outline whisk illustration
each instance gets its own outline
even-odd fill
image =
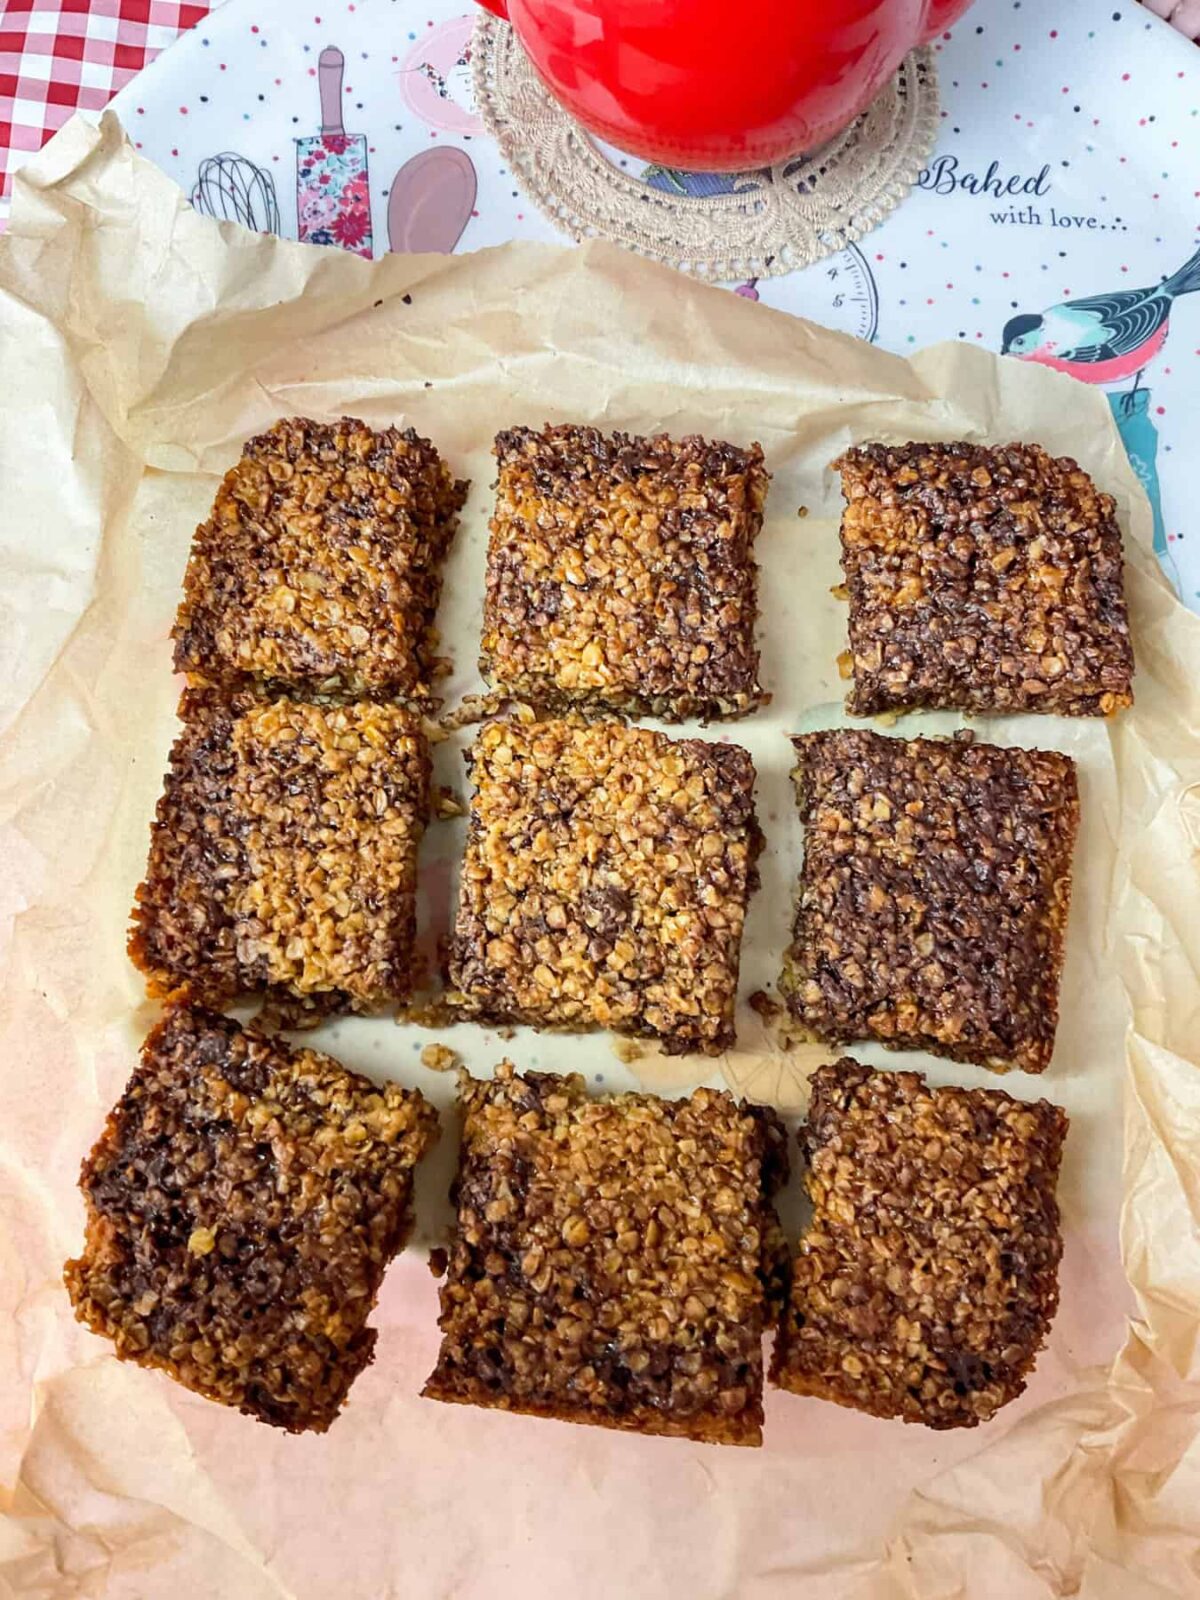
[[[202,214],[220,220],[232,221],[260,232],[280,233],[280,217],[275,187],[270,173],[236,152],[227,151],[207,158],[200,163],[196,182],[189,197],[193,208]]]

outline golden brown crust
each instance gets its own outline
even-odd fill
[[[893,1048],[920,1049],[999,1070],[1044,1071],[1053,1051],[1079,804],[1074,762],[1056,752],[997,747],[963,740],[900,740],[857,729],[814,733],[793,740],[799,763],[793,773],[806,846],[791,942],[780,986],[793,1017],[815,1036],[834,1044],[872,1037]]]
[[[438,1386],[435,1372],[422,1391],[423,1397],[453,1404],[474,1405],[547,1420],[638,1433],[648,1436],[684,1438],[697,1443],[757,1447],[762,1445],[762,1423],[761,1400],[756,1419],[744,1414],[733,1417],[672,1417],[649,1411],[619,1415],[590,1410],[585,1414],[572,1405],[553,1401],[537,1402],[505,1396],[448,1392]]]
[[[475,785],[450,963],[451,999],[461,1013],[479,1020],[581,1031],[596,1027],[660,1039],[666,1051],[718,1053],[732,1045],[741,938],[759,840],[753,807],[754,766],[741,747],[698,740],[673,741],[658,732],[614,722],[594,723],[496,721],[484,727],[470,757]]]
[[[1121,537],[1113,503],[1070,458],[1055,459],[1036,445],[985,446],[957,444],[862,445],[837,460],[847,504],[842,523],[842,561],[850,603],[849,631],[854,682],[847,708],[861,716],[924,706],[992,712],[1032,711],[1085,716],[1108,715],[1131,703],[1133,662],[1124,595]]]
[[[718,1443],[759,1444],[762,1419],[762,1340],[775,1283],[777,1226],[771,1197],[786,1175],[785,1138],[774,1112],[736,1105],[728,1095],[705,1089],[674,1103],[643,1094],[589,1099],[581,1078],[536,1074],[520,1077],[504,1062],[490,1083],[463,1077],[464,1135],[456,1188],[458,1219],[448,1278],[441,1289],[443,1344],[426,1396],[573,1421]]]
[[[88,1216],[85,1252],[65,1266],[65,1281],[79,1320],[114,1342],[118,1356],[164,1371],[190,1389],[289,1431],[324,1431],[335,1418],[355,1377],[370,1362],[376,1335],[366,1324],[387,1264],[402,1247],[411,1225],[412,1170],[437,1134],[436,1114],[419,1093],[388,1083],[378,1087],[327,1056],[254,1037],[229,1020],[190,1006],[173,1006],[145,1042],[140,1062],[80,1173]]]
[[[800,1139],[809,1161],[807,1185],[815,1211],[794,1263],[791,1302],[776,1342],[771,1381],[793,1392],[936,1428],[974,1427],[1022,1392],[1057,1307],[1061,1236],[1055,1190],[1068,1118],[1049,1102],[1022,1103],[998,1091],[929,1087],[917,1073],[876,1071],[845,1058],[814,1073],[808,1124]]]
[[[524,427],[502,432],[495,441],[500,473],[488,557],[481,671],[500,688],[543,709],[593,708],[654,714],[669,720],[739,716],[762,703],[754,630],[757,613],[757,570],[752,556],[769,480],[758,444],[746,449],[701,439],[639,438],[575,426],[546,427],[540,434]]]
[[[440,592],[442,559],[452,537],[468,486],[456,482],[432,445],[410,429],[376,432],[348,417],[335,425],[287,419],[246,443],[241,460],[225,475],[209,519],[196,530],[174,633],[176,669],[197,681],[233,690],[247,688],[411,697],[426,695],[432,666],[430,633]]]
[[[229,906],[228,884],[244,875],[241,850],[229,801],[236,767],[232,729],[239,713],[253,702],[250,696],[224,698],[212,691],[187,690],[177,711],[183,726],[174,743],[152,826],[145,881],[136,888],[127,947],[132,964],[147,977],[147,994],[160,999],[187,984],[198,998],[219,1004],[243,988],[237,959],[235,930]]]
[[[370,1009],[411,994],[417,848],[428,814],[430,754],[418,717],[401,707],[366,702],[324,706],[192,690],[180,705],[183,722],[153,826],[146,880],[137,891],[129,949],[153,996],[169,994],[186,985],[195,997],[217,1004],[247,991],[314,1010]]]

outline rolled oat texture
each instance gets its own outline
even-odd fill
[[[795,1257],[790,1304],[778,1334],[771,1372],[774,1384],[871,1413],[941,1429],[977,1426],[1022,1392],[1056,1311],[1062,1239],[1055,1191],[1068,1119],[1061,1109],[1043,1100],[1026,1104],[998,1091],[930,1087],[917,1073],[876,1071],[845,1058],[814,1073],[807,1125],[800,1135],[814,1215]]]
[[[768,481],[761,450],[701,439],[640,438],[574,426],[547,427],[542,433],[519,427],[497,435],[499,476],[488,557],[480,669],[491,683],[544,709],[584,708],[649,713],[670,720],[738,716],[762,703],[756,641],[757,575],[752,546],[761,526]]]
[[[461,1014],[482,1021],[578,1031],[599,1027],[660,1040],[667,1053],[718,1053],[732,1045],[742,932],[760,839],[753,807],[754,770],[748,753],[735,745],[669,738],[657,732],[616,722],[498,721],[484,726],[469,758],[475,784],[450,959],[451,1001]]]
[[[863,716],[924,706],[1007,713],[1026,711],[1085,716],[1109,715],[1132,703],[1133,659],[1124,594],[1122,544],[1114,504],[1070,458],[1053,458],[1036,445],[985,446],[956,444],[861,445],[832,464],[840,470],[846,504],[841,530],[853,679],[848,709]]]
[[[413,1169],[437,1135],[437,1115],[420,1094],[389,1083],[378,1086],[327,1056],[255,1037],[227,1018],[189,1006],[172,1006],[142,1046],[141,1060],[80,1173],[88,1223],[84,1253],[65,1267],[65,1280],[78,1320],[113,1342],[119,1357],[164,1371],[187,1388],[291,1432],[326,1430],[335,1418],[354,1380],[371,1359],[377,1334],[366,1325],[386,1267],[410,1233]]]
[[[705,1442],[758,1445],[762,1426],[762,1340],[780,1284],[782,1239],[771,1198],[787,1174],[786,1139],[776,1114],[703,1087],[679,1102],[637,1093],[590,1099],[579,1076],[525,1075],[503,1062],[490,1083],[463,1078],[464,1137],[456,1186],[457,1228],[441,1296],[442,1347],[424,1394],[433,1398]]]
[[[780,987],[792,1016],[815,1037],[833,1044],[871,1038],[897,1049],[920,1049],[998,1070],[1044,1071],[1053,1053],[1079,803],[1074,763],[1063,754],[956,740],[903,740],[860,729],[805,734],[793,741],[798,760],[793,776],[806,842],[793,928]]]
[[[411,429],[375,431],[348,417],[333,425],[293,418],[246,442],[240,461],[226,473],[208,520],[196,529],[174,632],[176,669],[198,683],[225,688],[413,698],[427,696],[434,666],[432,628],[441,588],[441,564],[455,530],[468,485],[456,481],[434,447]]]
[[[170,995],[185,986],[194,997],[218,1005],[240,994],[252,992],[301,1011],[368,1010],[407,998],[411,992],[417,850],[429,812],[430,756],[419,718],[403,707],[370,703],[321,705],[189,689],[180,707],[183,720],[153,824],[146,879],[137,892],[129,949],[153,996]]]

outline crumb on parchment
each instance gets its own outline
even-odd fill
[[[421,1064],[429,1070],[444,1072],[454,1069],[460,1064],[461,1058],[457,1052],[442,1044],[434,1042],[425,1046],[420,1053]]]

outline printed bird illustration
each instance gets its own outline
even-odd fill
[[[1046,365],[1090,384],[1107,385],[1135,378],[1127,399],[1131,405],[1138,392],[1142,372],[1160,351],[1167,336],[1173,302],[1179,296],[1200,290],[1200,250],[1179,270],[1154,287],[1124,290],[1065,301],[1039,314],[1023,313],[1010,318],[1003,331],[1002,353]]]

